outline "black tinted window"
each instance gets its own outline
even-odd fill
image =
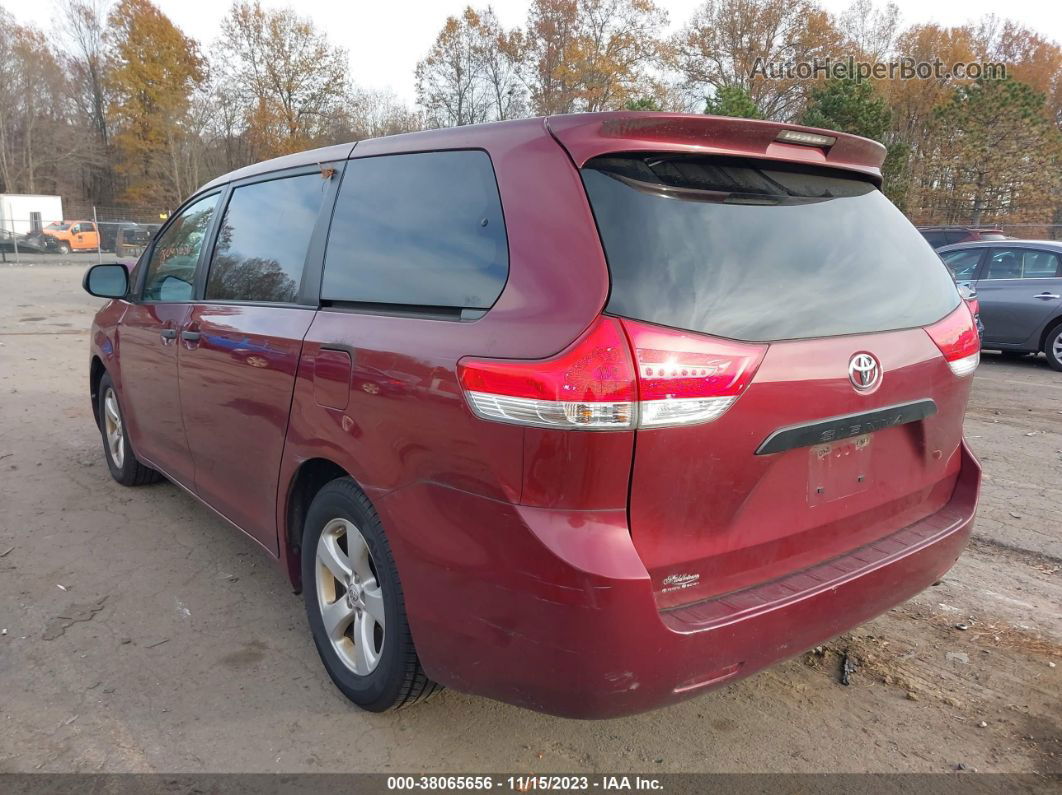
[[[142,299],[150,301],[179,302],[188,301],[193,298],[195,273],[201,249],[219,197],[215,194],[198,200],[186,208],[166,229],[153,248],[147,268]]]
[[[929,244],[934,248],[938,248],[949,243],[948,237],[947,233],[930,231],[928,232],[922,232],[922,234]]]
[[[234,190],[225,211],[212,258],[206,292],[206,300],[224,300],[295,303],[297,298],[309,242],[316,222],[327,183],[318,173],[245,185]]]
[[[583,169],[583,177],[601,233],[613,281],[608,309],[619,315],[735,339],[763,341],[879,331],[931,324],[955,308],[960,300],[954,283],[939,257],[900,212],[871,183],[825,171],[798,170],[785,165],[744,160],[642,155],[596,159]]]
[[[490,308],[503,287],[508,271],[507,242],[497,186],[489,157],[482,151],[451,151],[366,158],[348,162],[333,218],[325,263],[321,298],[326,300],[451,307]]]

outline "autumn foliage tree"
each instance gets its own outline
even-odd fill
[[[61,66],[60,57],[42,33],[16,23],[12,17],[0,7],[0,192],[42,192],[70,186],[69,169],[75,168],[85,155],[86,145],[73,124],[73,107],[71,83]]]
[[[114,125],[114,144],[121,154],[118,171],[125,180],[124,199],[132,203],[157,203],[164,207],[174,206],[195,187],[188,179],[184,161],[188,141],[194,134],[188,123],[192,94],[204,80],[206,66],[195,41],[186,36],[148,0],[120,0],[111,12],[108,23],[113,39],[108,85],[112,96],[111,115]]]
[[[627,103],[655,93],[653,68],[659,64],[662,55],[660,33],[667,20],[667,14],[650,0],[532,0],[525,29],[515,33],[516,51],[524,66],[523,79],[530,92],[533,110],[539,114],[597,111],[622,107]]]
[[[1062,192],[1051,176],[1058,172],[1057,143],[1062,121],[1062,50],[1058,42],[1013,20],[988,16],[966,25],[905,24],[896,6],[886,0],[850,0],[849,8],[828,12],[815,0],[705,0],[672,30],[658,0],[528,0],[523,24],[506,28],[489,6],[455,6],[415,70],[416,108],[389,91],[358,87],[362,75],[351,75],[347,53],[330,41],[326,31],[294,10],[252,0],[235,0],[208,57],[148,0],[56,0],[60,10],[47,33],[18,23],[0,8],[0,191],[54,192],[95,204],[118,200],[167,209],[205,180],[259,159],[316,146],[419,129],[548,114],[619,109],[683,111],[800,122],[867,135],[885,143],[884,190],[916,222],[1057,223],[1062,237]],[[1005,63],[1009,80],[1002,82],[947,73],[912,80],[890,75],[854,80],[763,72],[766,65],[809,63],[848,57],[870,62]]]

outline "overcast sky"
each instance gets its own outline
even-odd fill
[[[262,0],[265,7],[293,6],[327,32],[331,40],[349,51],[353,81],[362,88],[392,89],[399,98],[412,105],[414,98],[414,69],[417,61],[424,56],[448,15],[456,14],[468,4],[467,0],[311,0]],[[989,13],[1010,17],[1054,39],[1062,42],[1062,3],[1050,0],[939,0],[896,0],[906,23],[923,22],[957,25]],[[153,0],[183,30],[210,48],[216,37],[219,24],[230,4],[228,0]],[[57,12],[52,0],[0,0],[19,21],[47,28],[48,19]],[[529,0],[496,0],[490,3],[505,26],[523,25]],[[658,4],[669,12],[672,28],[682,25],[703,0],[658,0]],[[830,11],[840,11],[850,5],[850,0],[819,0]],[[487,2],[471,2],[474,7],[486,6]]]

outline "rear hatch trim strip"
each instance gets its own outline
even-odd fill
[[[933,399],[924,399],[863,412],[833,417],[775,430],[764,440],[756,451],[755,455],[766,455],[862,435],[887,428],[923,420],[937,412],[937,407]]]

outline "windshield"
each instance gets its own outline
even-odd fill
[[[581,171],[610,265],[612,288],[607,310],[619,315],[739,340],[766,341],[882,331],[931,324],[957,307],[960,299],[950,275],[937,255],[904,216],[869,182],[821,169],[798,168],[770,161],[639,154],[592,159]]]
[[[69,223],[61,222],[52,222],[45,227],[45,229],[64,231],[69,229],[71,225]]]

